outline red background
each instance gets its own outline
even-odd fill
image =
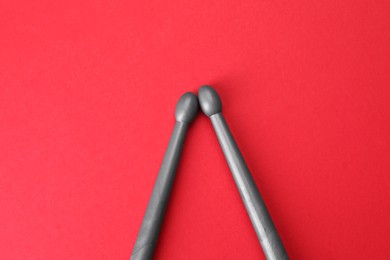
[[[222,97],[224,115],[238,143],[268,207],[291,259],[388,259],[390,255],[390,198],[389,194],[390,172],[390,1],[313,1],[309,0],[291,1],[70,1],[0,1],[0,254],[2,259],[127,259],[130,255],[165,150],[174,125],[174,110],[177,99],[186,91],[197,91],[202,84],[212,84]],[[155,259],[260,259],[264,257],[209,120],[200,113],[189,131],[155,255]]]

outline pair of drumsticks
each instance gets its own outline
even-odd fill
[[[267,259],[289,259],[287,254],[261,196],[245,162],[233,137],[222,114],[222,104],[219,96],[215,90],[209,86],[202,86],[199,91],[197,99],[195,94],[189,92],[184,94],[177,103],[175,112],[176,122],[170,141],[163,160],[141,227],[130,260],[148,260],[152,258],[166,207],[175,175],[187,130],[189,125],[196,116],[198,109],[198,99],[202,111],[210,118],[228,164],[243,201],[264,253]]]

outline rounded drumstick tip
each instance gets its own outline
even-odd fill
[[[209,117],[215,114],[223,112],[222,111],[222,105],[221,100],[218,94],[212,87],[205,85],[199,89],[198,95],[200,106],[203,112]]]
[[[188,123],[192,122],[196,115],[198,110],[198,100],[195,94],[191,93],[192,92],[187,92],[181,96],[176,106],[175,114],[176,120],[176,121]]]

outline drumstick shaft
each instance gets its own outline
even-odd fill
[[[167,149],[156,181],[153,190],[151,197],[149,201],[145,215],[132,253],[131,260],[138,260],[151,259],[153,255],[154,250],[158,237],[161,225],[169,197],[171,190],[183,145],[188,127],[188,124],[181,122],[176,122],[169,144]]]
[[[259,192],[248,168],[232,135],[224,118],[221,112],[210,117],[210,118],[232,174],[253,226],[267,259],[288,259],[286,252],[262,198]]]

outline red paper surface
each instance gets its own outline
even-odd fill
[[[0,259],[129,259],[159,167],[173,128],[175,103],[185,91],[197,91],[202,84],[212,84],[222,97],[224,114],[267,205],[291,259],[390,259],[390,217],[390,2],[382,1],[156,1],[2,1],[0,7]],[[209,120],[200,114],[189,130],[154,259],[265,259]]]

